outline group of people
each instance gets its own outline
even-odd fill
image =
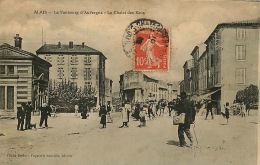
[[[27,103],[22,103],[17,109],[17,120],[18,118],[17,130],[23,131],[25,130],[32,129],[32,128],[36,129],[36,123],[34,124],[31,123],[31,113],[32,113],[34,109],[29,100]],[[51,114],[52,110],[46,103],[43,103],[42,107],[39,108],[39,109],[41,113],[40,123],[39,126],[42,127],[42,125],[45,121],[45,127],[47,130],[48,126],[48,122],[47,124],[48,116],[52,115]]]
[[[99,116],[101,117],[100,124],[102,124],[102,128],[106,128],[106,124],[107,122],[112,123],[113,121],[112,117],[111,116],[112,107],[111,106],[110,101],[108,101],[106,106],[104,105],[102,105],[99,112]]]

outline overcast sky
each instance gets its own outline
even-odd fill
[[[132,62],[125,54],[122,47],[122,37],[127,26],[133,21],[140,18],[147,18],[155,20],[159,22],[165,27],[171,30],[171,45],[170,70],[167,72],[151,72],[146,74],[151,76],[168,82],[173,81],[179,81],[183,79],[183,65],[185,61],[191,58],[190,54],[194,47],[199,44],[203,44],[210,34],[219,23],[253,19],[260,17],[260,2],[253,2],[235,1],[225,2],[180,1],[170,2],[172,1],[146,0],[141,1],[137,0],[106,1],[100,0],[83,0],[73,1],[69,0],[57,1],[53,0],[37,1],[23,0],[25,1],[0,0],[0,44],[7,43],[14,45],[13,37],[18,33],[23,39],[23,44],[22,49],[29,51],[33,53],[42,46],[42,28],[43,30],[43,41],[48,44],[56,44],[60,42],[67,45],[71,40],[76,44],[81,44],[83,41],[87,45],[102,52],[107,57],[106,66],[106,76],[110,78],[114,81],[114,91],[118,90],[119,75],[134,68]],[[104,12],[99,15],[54,14],[54,11],[71,11],[78,12],[83,11]],[[108,11],[130,11],[137,12],[135,11],[145,12],[145,14],[135,14],[131,15],[127,14],[103,14]],[[52,13],[44,14],[33,14],[37,10],[39,11],[43,10]]]

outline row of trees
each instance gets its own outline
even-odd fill
[[[72,82],[70,81],[64,80],[60,82],[57,82],[54,80],[49,82],[49,94],[50,104],[54,105],[58,105],[71,108],[75,105],[77,104],[79,105],[80,109],[87,108],[88,110],[96,104],[96,92],[95,88],[90,88],[84,87],[86,88],[79,87]]]
[[[238,91],[236,95],[236,102],[241,102],[239,103],[244,102],[246,104],[254,104],[258,102],[259,92],[258,87],[256,85],[252,85],[252,84],[248,87],[247,87],[243,90]]]

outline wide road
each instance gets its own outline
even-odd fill
[[[209,164],[218,165],[257,165],[257,133],[258,125],[257,110],[252,110],[251,115],[244,118],[235,116],[231,116],[229,123],[221,116],[215,116],[214,120],[204,120],[205,116],[200,115],[196,116],[196,125],[191,125],[191,131],[194,136],[194,129],[197,135],[198,145],[196,139],[193,147],[184,148],[178,147],[177,126],[172,126],[172,118],[166,114],[162,117],[156,117],[156,119],[147,121],[147,126],[142,128],[137,127],[139,123],[130,117],[129,128],[119,128],[122,124],[121,122],[120,113],[113,113],[114,123],[107,123],[107,128],[101,130],[100,119],[97,113],[90,113],[90,117],[86,120],[81,119],[71,114],[60,114],[55,118],[49,118],[49,129],[42,129],[22,131],[16,131],[17,120],[12,120],[0,119],[0,133],[5,135],[0,137],[0,164],[13,165],[58,165],[62,164],[67,165],[84,165],[88,164],[99,165],[130,165],[134,164],[147,165],[167,165],[171,164],[182,165],[188,164],[197,165]],[[32,116],[32,123],[39,123],[39,116]]]

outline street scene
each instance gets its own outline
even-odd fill
[[[194,164],[255,165],[259,164],[258,142],[259,76],[260,24],[259,3],[253,2],[196,2],[166,1],[158,7],[157,1],[140,1],[127,2],[128,9],[121,2],[116,2],[111,5],[112,0],[103,3],[90,0],[79,2],[64,1],[64,3],[47,1],[40,2],[32,0],[21,2],[3,0],[0,5],[14,8],[6,13],[6,19],[0,19],[0,83],[0,164],[22,165],[27,164],[144,164]],[[164,11],[170,11],[166,17]]]

